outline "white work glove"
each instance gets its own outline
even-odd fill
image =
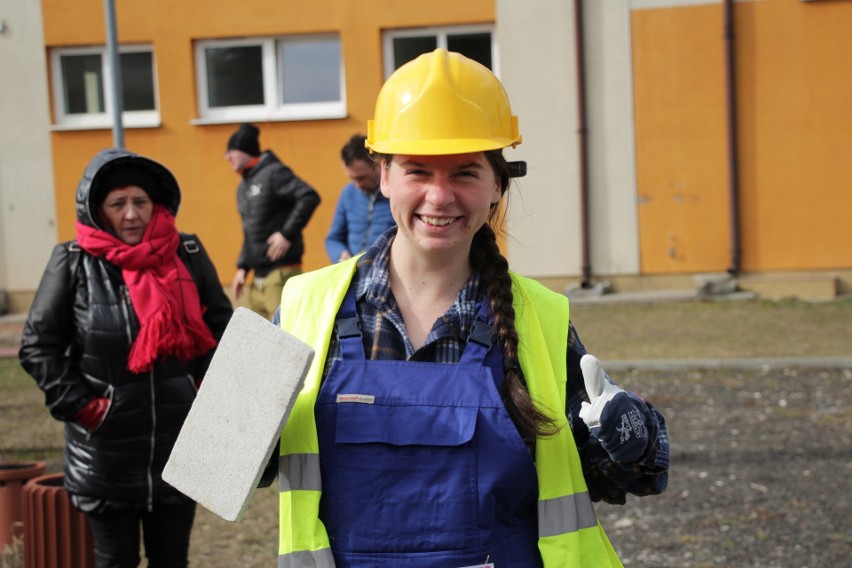
[[[632,393],[628,393],[613,383],[603,369],[600,360],[587,353],[579,361],[590,403],[582,402],[579,416],[588,427],[591,434],[616,463],[633,463],[645,453],[649,439],[647,423],[650,416],[650,411],[642,399]]]

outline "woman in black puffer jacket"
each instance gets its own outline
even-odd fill
[[[76,191],[77,240],[55,246],[26,321],[19,355],[23,368],[37,380],[52,416],[66,423],[65,486],[74,505],[88,515],[94,536],[97,567],[138,566],[140,524],[149,566],[186,566],[195,503],[161,480],[162,472],[215,348],[233,312],[213,264],[196,236],[179,233],[173,223],[180,201],[180,189],[173,175],[162,165],[122,149],[110,149],[98,153],[87,167]]]

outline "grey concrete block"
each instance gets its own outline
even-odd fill
[[[246,308],[236,308],[212,360],[200,390],[183,426],[163,473],[164,480],[217,515],[229,521],[239,520],[245,511],[265,466],[275,448],[278,437],[301,389],[314,355],[313,348]]]

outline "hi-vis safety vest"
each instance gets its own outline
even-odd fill
[[[579,456],[566,415],[566,350],[569,318],[567,298],[551,291],[536,282],[512,273],[516,331],[520,339],[519,356],[522,370],[534,404],[549,416],[555,416],[560,429],[556,436],[537,438],[535,457],[539,486],[538,514],[540,551],[545,568],[614,568],[622,565],[596,517],[583,475]],[[318,515],[321,492],[318,442],[314,411],[336,316],[355,269],[356,258],[289,279],[282,293],[281,327],[314,347],[315,355],[305,382],[282,432],[279,463],[279,568],[333,568],[334,562],[326,529]]]

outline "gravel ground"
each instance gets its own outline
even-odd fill
[[[852,367],[827,369],[790,366],[786,368],[689,370],[607,369],[622,386],[640,392],[666,415],[671,440],[672,461],[668,491],[659,497],[629,498],[625,506],[598,505],[595,510],[626,567],[837,568],[852,565],[852,417]],[[708,308],[701,304],[649,307],[577,308],[585,343],[606,359],[674,357],[850,355],[850,301],[826,305],[735,303]],[[277,543],[276,493],[270,489],[258,491],[243,519],[237,523],[225,522],[200,506],[193,535],[191,566],[258,568],[274,566]],[[25,378],[0,380],[0,455],[0,459],[48,459],[49,471],[58,471],[61,463],[62,427],[47,417],[41,393]],[[19,326],[0,320],[0,349],[17,350]],[[737,331],[741,336],[715,338],[707,335],[717,328]],[[0,566],[19,567],[20,563],[7,563],[0,555]],[[618,318],[639,324],[635,330]]]
[[[660,372],[646,370],[619,375],[620,383],[647,396],[666,416],[671,439],[672,459],[668,492],[660,496],[630,499],[624,507],[598,504],[597,513],[626,566],[701,568],[714,566],[806,568],[852,566],[852,502],[849,479],[852,472],[852,369],[784,369],[780,370]]]

